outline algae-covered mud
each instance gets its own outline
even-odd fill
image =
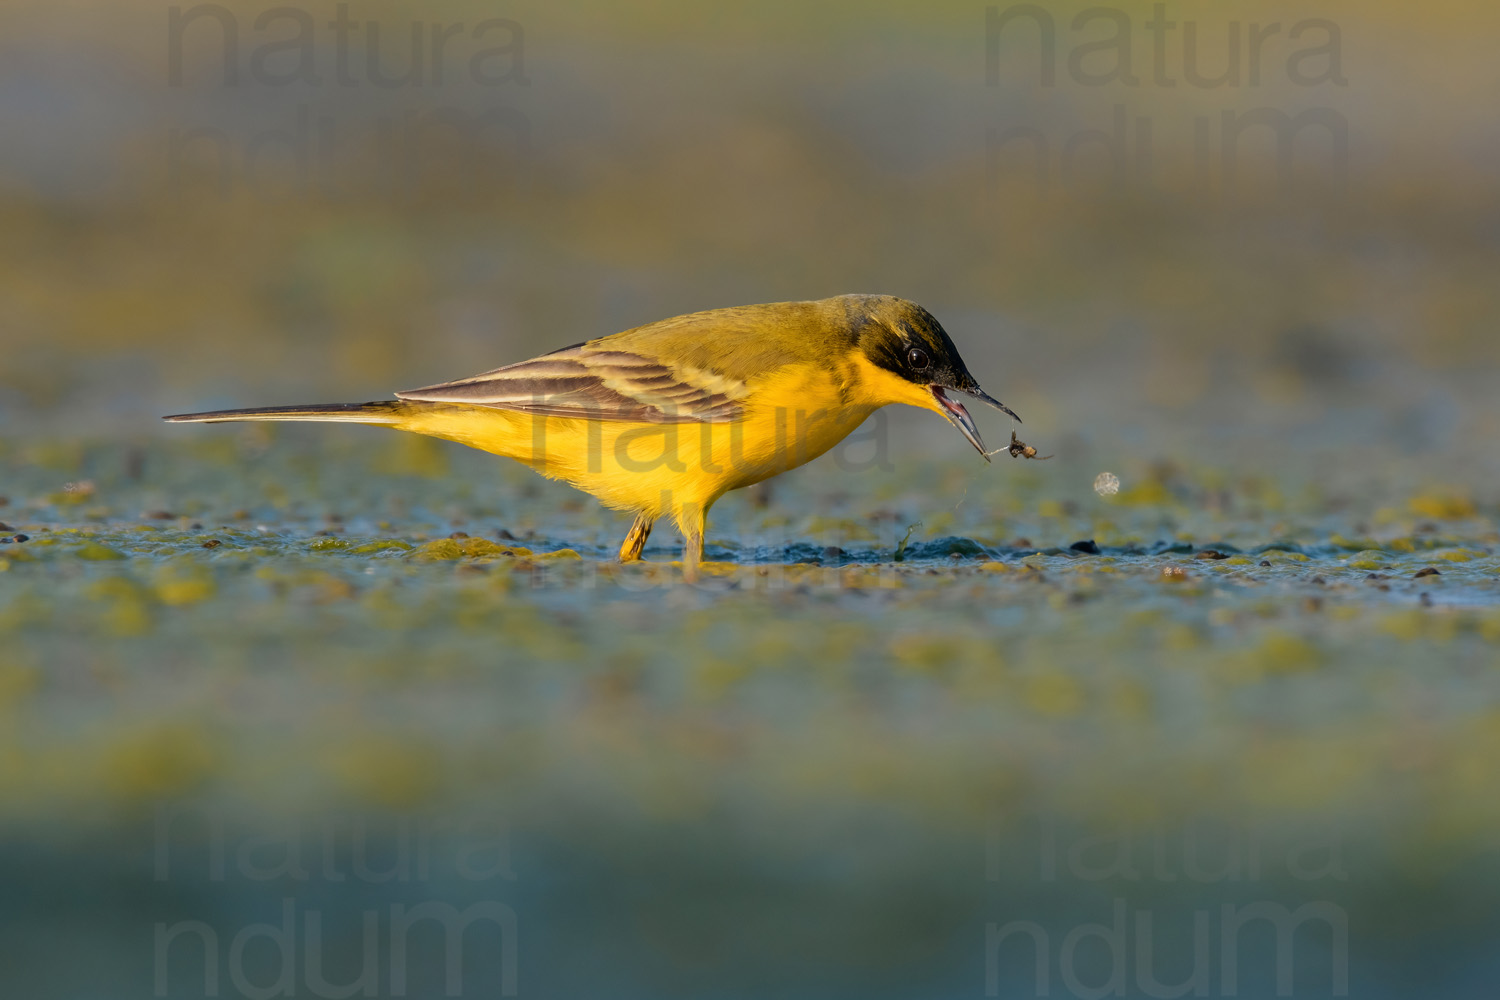
[[[670,532],[655,535],[641,565],[611,562],[623,520],[568,489],[455,447],[370,433],[265,435],[258,428],[160,440],[146,447],[7,444],[0,591],[7,884],[53,899],[6,942],[49,959],[32,965],[82,991],[105,969],[131,995],[201,995],[206,975],[247,995],[286,974],[302,989],[366,980],[401,996],[392,950],[410,969],[406,995],[445,995],[442,927],[404,924],[424,901],[471,911],[457,995],[656,995],[849,994],[1032,995],[1038,974],[1081,984],[1204,983],[1219,995],[1270,996],[1288,974],[1300,995],[1394,996],[1388,977],[1457,963],[1471,976],[1492,937],[1500,741],[1500,561],[1494,504],[1398,478],[1368,497],[1328,496],[1314,482],[1238,476],[1207,466],[1127,465],[1119,494],[1099,497],[1079,463],[909,464],[850,476],[821,465],[715,509],[704,578],[684,585]],[[67,964],[59,945],[95,958]]]

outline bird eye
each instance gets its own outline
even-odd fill
[[[910,367],[914,370],[920,371],[928,368],[930,364],[930,360],[926,352],[919,348],[914,347],[909,350],[907,359]]]

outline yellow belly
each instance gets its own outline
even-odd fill
[[[541,416],[480,406],[416,403],[400,428],[451,440],[521,461],[545,476],[567,482],[597,497],[606,506],[661,516],[693,504],[704,511],[725,492],[747,486],[811,461],[845,438],[877,407],[847,403],[828,374],[810,368],[779,373],[774,382],[761,386],[746,400],[744,416],[732,422],[662,424]]]

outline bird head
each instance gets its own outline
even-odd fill
[[[975,423],[965,407],[952,394],[961,393],[990,404],[1020,422],[1020,418],[1004,404],[987,394],[968,370],[952,340],[932,315],[913,302],[889,296],[849,296],[850,321],[854,330],[865,389],[879,405],[900,402],[935,411],[960,430],[981,455],[989,459]]]

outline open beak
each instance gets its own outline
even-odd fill
[[[981,400],[986,403],[1006,413],[1019,423],[1022,422],[1018,415],[1007,406],[987,394],[976,385],[972,389],[963,390],[965,393]]]
[[[931,385],[930,390],[942,408],[943,415],[956,427],[960,430],[986,461],[990,462],[990,456],[983,444],[976,425],[964,406],[948,396],[943,386]],[[1006,406],[986,393],[976,385],[972,388],[959,391],[979,399],[1001,410],[1020,423],[1022,419]]]
[[[942,386],[932,385],[930,389],[934,397],[942,408],[942,412],[946,419],[962,432],[967,439],[988,463],[990,458],[984,446],[974,421],[963,405],[949,398]],[[986,400],[990,397],[984,396]]]

